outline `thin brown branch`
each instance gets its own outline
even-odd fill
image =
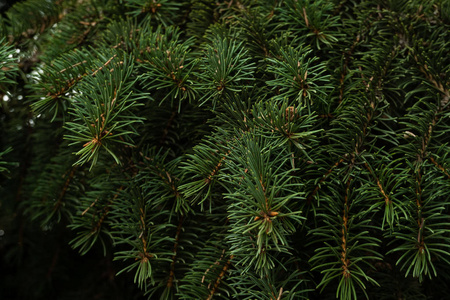
[[[139,224],[141,231],[139,238],[141,240],[142,246],[142,252],[139,253],[139,257],[141,257],[141,263],[145,263],[154,256],[147,251],[148,243],[147,239],[146,216],[146,210],[142,207],[139,208],[140,216],[140,224]]]
[[[213,264],[209,266],[209,268],[205,271],[203,276],[202,277],[201,283],[204,283],[205,279],[207,274],[214,265],[220,265],[220,261],[222,261],[225,254],[225,248],[224,250],[223,248],[222,253],[219,259],[220,260],[218,260]],[[208,287],[209,289],[209,284]]]
[[[421,200],[420,198],[422,193],[421,182],[422,175],[421,173],[421,169],[419,168],[416,173],[416,190],[415,188],[416,194],[416,203],[418,210],[418,214],[420,214],[421,206]]]
[[[112,60],[116,57],[117,57],[117,54],[116,54],[112,56],[104,65],[100,67],[91,74],[91,76],[94,76],[105,67],[110,64]]]
[[[63,95],[73,86],[80,80],[83,79],[81,78],[87,74],[82,74],[84,75],[81,75],[76,78],[66,81],[67,85],[64,86],[59,90],[55,92],[48,92],[46,96],[51,98],[54,99],[58,98],[62,95]]]
[[[173,193],[176,198],[180,197],[180,194],[175,184],[175,182],[172,178],[169,172],[167,171],[163,168],[159,168],[158,166],[154,165],[150,167],[163,181],[166,184],[170,186]],[[140,151],[140,155],[145,159],[152,162],[154,161],[153,158],[148,157],[146,156],[141,152]]]
[[[376,181],[378,187],[381,193],[382,194],[386,204],[387,205],[391,203],[391,201],[383,188],[383,187],[379,179],[367,163],[365,163],[365,166],[368,170],[374,177]]]
[[[426,64],[421,64],[416,54],[412,54],[415,60],[419,67],[419,70],[424,74],[426,79],[442,94],[442,96],[444,104],[448,104],[447,103],[450,97],[450,90],[440,82],[431,74],[430,73]],[[439,110],[440,110],[444,107],[441,104]]]
[[[97,232],[101,227],[104,221],[104,220],[109,213],[110,209],[110,206],[119,195],[121,190],[123,190],[124,186],[120,186],[117,191],[117,192],[113,197],[106,205],[104,208],[103,214],[101,216],[94,227],[93,226],[92,232]]]
[[[179,239],[182,227],[183,221],[184,221],[184,217],[181,217],[178,224],[176,233],[175,237],[175,241],[174,243],[172,261],[170,267],[169,278],[167,282],[167,286],[169,289],[172,288],[174,279],[175,272],[174,274],[178,247],[179,243]]]
[[[431,162],[440,170],[450,179],[450,175],[446,169],[441,165],[431,156],[429,157]]]
[[[221,281],[226,274],[228,270],[231,265],[231,260],[232,260],[234,256],[232,254],[230,257],[223,267],[219,275],[216,280],[214,285],[207,299],[207,300],[211,300],[214,295],[216,292],[219,286]]]
[[[433,112],[435,113],[435,114],[431,122],[428,127],[428,131],[425,134],[422,139],[422,146],[420,155],[419,160],[422,161],[423,161],[426,155],[426,150],[428,146],[429,142],[431,138],[434,127],[436,124],[438,120],[438,118],[437,114],[439,113],[439,109]]]
[[[342,247],[341,257],[343,273],[344,278],[349,278],[351,275],[349,268],[350,264],[350,260],[347,257],[348,248],[347,247],[347,243],[348,221],[348,212],[350,208],[349,200],[348,198],[351,180],[353,178],[349,177],[348,181],[347,179],[347,184],[345,192],[344,201],[343,219],[342,232],[342,240],[341,249]]]
[[[97,197],[95,200],[95,201],[92,202],[89,207],[88,207],[82,212],[81,216],[84,216],[90,209],[91,208],[97,203],[98,199]]]
[[[219,170],[226,158],[231,152],[231,149],[227,151],[224,156],[220,159],[218,163],[211,172],[209,176],[205,179],[205,182],[209,184],[212,180],[213,177],[217,174]]]
[[[80,62],[79,62],[72,65],[59,71],[59,73],[63,73],[69,69],[75,68],[76,67],[82,64],[87,63],[87,61],[85,60]]]
[[[57,201],[56,202],[53,208],[54,212],[55,211],[62,205],[62,201],[64,197],[73,178],[76,170],[77,168],[77,166],[73,166],[66,180],[62,190],[61,191]]]
[[[66,81],[67,85],[63,87],[58,91],[54,92],[48,92],[46,96],[54,99],[58,98],[62,95],[64,94],[73,86],[85,76],[88,74],[84,73],[73,79],[69,80]],[[108,60],[104,65],[100,67],[91,74],[91,76],[95,76],[98,72],[108,65],[117,55],[116,53],[115,55]],[[85,60],[63,69],[59,71],[59,73],[63,73],[69,69],[71,69],[88,62]],[[114,96],[114,99],[112,103],[114,104],[115,98]]]
[[[340,80],[339,99],[339,103],[341,103],[343,99],[344,89],[344,81],[347,74],[348,66],[350,61],[350,57],[351,57],[357,44],[359,43],[360,39],[360,35],[358,34],[355,41],[353,43],[351,47],[344,55],[345,58],[343,66]]]
[[[419,219],[418,220],[418,225],[419,227],[417,241],[417,246],[419,250],[419,252],[423,253],[424,252],[425,244],[423,232],[424,227],[424,223],[425,221],[423,217]]]
[[[417,218],[418,230],[417,245],[418,251],[422,254],[423,254],[425,246],[424,236],[423,232],[425,219],[422,216],[422,212],[421,214],[422,208],[422,200],[421,202],[422,190],[421,186],[422,176],[421,169],[420,167],[417,171],[416,176],[416,200],[417,210],[418,220]]]
[[[346,158],[341,158],[339,161],[332,165],[332,167],[324,174],[319,182],[311,193],[307,198],[307,202],[309,205],[316,194],[319,190],[320,189],[320,185],[323,183],[336,167],[338,167],[345,159]]]

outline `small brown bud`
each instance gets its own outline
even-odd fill
[[[268,214],[268,216],[273,217],[277,216],[277,215],[280,213],[276,212],[269,211]]]

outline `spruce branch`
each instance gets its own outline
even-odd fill
[[[275,74],[276,79],[267,82],[267,86],[280,88],[280,99],[288,98],[293,100],[301,105],[312,105],[313,99],[317,99],[323,102],[328,90],[332,87],[325,85],[329,80],[329,75],[324,74],[326,71],[326,65],[323,63],[317,63],[318,57],[308,57],[312,50],[307,47],[305,48],[294,49],[292,46],[285,49],[281,48],[279,51],[279,58],[275,59],[270,58],[267,60],[273,64],[269,66],[268,71]]]
[[[131,146],[129,135],[135,133],[130,125],[143,120],[132,113],[131,108],[137,105],[136,101],[147,96],[143,93],[133,95],[132,89],[138,78],[132,79],[130,76],[133,69],[133,65],[129,58],[125,57],[123,61],[116,58],[118,54],[114,54],[104,63],[94,70],[92,74],[80,85],[80,91],[79,96],[72,101],[73,105],[71,113],[75,118],[73,122],[67,122],[66,127],[72,134],[66,135],[66,139],[74,141],[72,144],[83,143],[83,148],[76,153],[81,158],[75,163],[81,165],[92,160],[91,168],[95,165],[98,159],[100,149],[106,150],[114,159],[119,164],[119,159],[110,146],[114,144],[122,144]],[[124,136],[128,141],[123,138]]]
[[[230,40],[225,37],[220,37],[217,33],[211,37],[212,41],[206,47],[204,56],[201,63],[206,67],[205,72],[200,72],[196,74],[201,82],[199,89],[204,91],[204,95],[199,101],[201,106],[210,100],[214,107],[229,95],[236,92],[240,92],[245,88],[251,88],[250,83],[253,79],[253,72],[255,68],[254,63],[250,61],[242,42],[238,42],[234,40]]]

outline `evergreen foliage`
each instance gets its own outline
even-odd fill
[[[449,0],[267,0],[213,1],[205,0],[24,0],[7,9],[0,17],[0,274],[2,299],[336,299],[448,299],[450,291],[450,7]]]

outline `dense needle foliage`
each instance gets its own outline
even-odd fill
[[[2,10],[0,29],[0,299],[310,299],[449,299],[450,285],[450,1],[446,0],[213,0],[24,0]]]

